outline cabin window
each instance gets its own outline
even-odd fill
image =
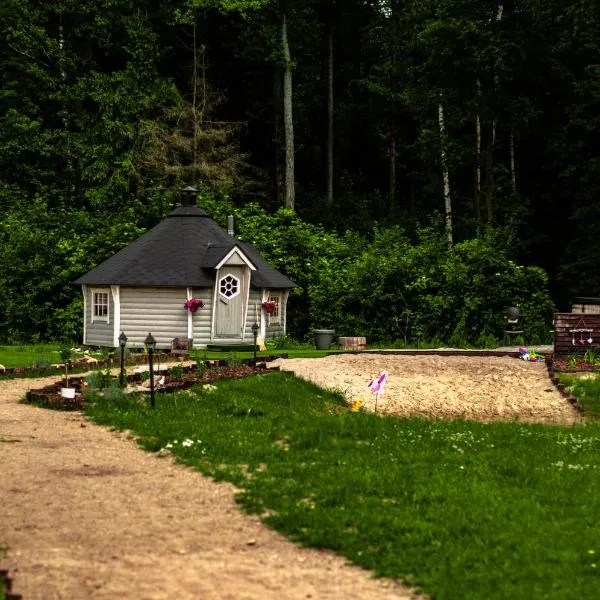
[[[237,295],[240,291],[240,284],[239,279],[232,275],[228,274],[222,278],[219,283],[219,293],[225,298],[229,299]]]
[[[273,303],[274,307],[273,312],[269,316],[269,320],[270,324],[279,324],[281,321],[280,310],[281,296],[278,294],[273,294],[268,296],[268,302]]]
[[[109,290],[101,289],[101,290],[92,290],[92,322],[109,322]]]

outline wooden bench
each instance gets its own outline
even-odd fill
[[[171,354],[178,354],[187,355],[193,347],[193,340],[190,338],[174,338],[171,343]]]

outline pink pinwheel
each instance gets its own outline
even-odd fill
[[[377,411],[377,403],[379,396],[383,394],[383,389],[388,376],[388,371],[382,371],[380,375],[376,379],[372,379],[367,386],[375,395],[375,414]]]
[[[376,379],[372,379],[367,386],[373,393],[378,394],[383,393],[383,389],[388,376],[388,371],[383,371]]]

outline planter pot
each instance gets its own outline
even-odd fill
[[[61,396],[64,398],[70,399],[74,399],[75,397],[75,392],[76,392],[75,388],[61,388]]]
[[[329,350],[331,346],[335,332],[334,330],[318,329],[320,330],[314,330],[316,347],[319,350]]]

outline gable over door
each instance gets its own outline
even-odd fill
[[[216,285],[215,318],[215,325],[214,338],[232,338],[243,339],[243,331],[247,299],[247,284],[245,274],[247,267],[228,265],[218,270]]]

